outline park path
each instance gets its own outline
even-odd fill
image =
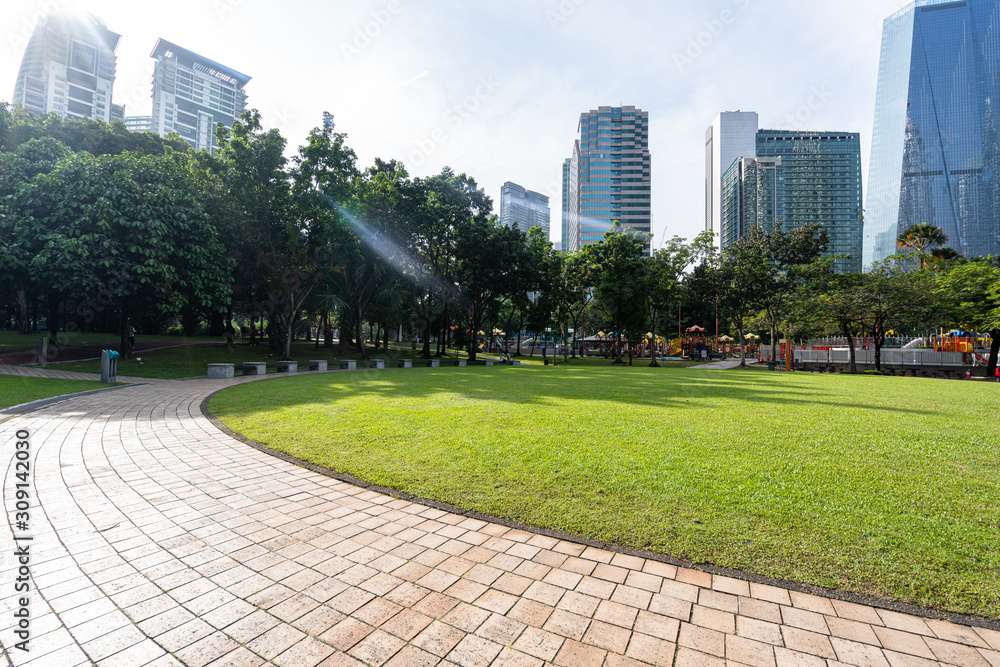
[[[176,380],[82,395],[0,421],[4,463],[4,519],[0,534],[0,636],[12,665],[278,665],[286,667],[478,665],[719,666],[817,667],[954,665],[980,667],[1000,666],[1000,632],[860,605],[704,572],[469,518],[355,486],[268,455],[225,434],[201,413],[200,405],[213,391],[246,380]],[[30,653],[16,649],[13,537],[30,534]],[[27,532],[15,526],[13,441],[19,429],[29,431],[33,492]]]

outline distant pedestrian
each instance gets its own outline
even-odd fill
[[[1000,382],[1000,366],[998,366],[995,372],[996,381],[999,382]]]
[[[136,329],[130,325],[129,332],[129,343],[130,347],[134,347],[135,341]]]
[[[965,379],[971,379],[972,376],[971,369],[966,370]]]

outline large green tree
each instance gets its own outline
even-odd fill
[[[988,369],[990,377],[995,373],[1000,353],[1000,257],[988,257],[973,261],[954,264],[947,270],[938,274],[935,278],[934,292],[940,301],[951,324],[977,332],[990,333],[992,340]]]
[[[647,283],[645,275],[646,265],[642,256],[650,236],[624,227],[616,222],[600,244],[586,246],[585,252],[592,253],[596,304],[605,317],[617,338],[614,365],[623,365],[621,344],[623,339],[628,339],[629,364],[632,364],[632,348],[642,338],[647,314]]]

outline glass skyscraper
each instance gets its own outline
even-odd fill
[[[648,113],[632,106],[602,107],[580,115],[578,136],[565,180],[569,183],[568,208],[570,246],[564,250],[578,250],[581,246],[599,243],[616,220],[624,227],[647,233],[651,231],[651,159],[649,149]]]
[[[919,0],[884,20],[876,103],[864,241],[864,262],[866,267],[895,253],[897,234],[914,223],[929,223],[940,227],[949,238],[949,246],[968,257],[1000,253],[1000,157],[994,100],[1000,103],[1000,0]]]
[[[550,231],[550,218],[549,197],[540,193],[528,190],[521,186],[511,182],[506,182],[501,188],[500,209],[500,223],[506,226],[516,228],[527,234],[531,228],[537,226],[541,228],[548,240]]]
[[[862,262],[862,237],[863,223],[860,133],[766,130],[759,130],[756,137],[756,159],[738,159],[723,175],[721,210],[721,246],[726,249],[745,234],[753,225],[769,233],[778,222],[785,232],[808,224],[821,224],[830,236],[826,256],[838,256],[834,263],[835,270],[844,273],[861,271]]]
[[[712,231],[716,236],[716,246],[721,248],[722,232],[721,226],[722,214],[722,181],[724,173],[737,159],[754,157],[756,149],[755,142],[759,124],[757,112],[722,112],[706,130],[705,143],[706,160],[705,215],[705,231]]]

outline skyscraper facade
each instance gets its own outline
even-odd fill
[[[781,157],[776,158],[738,158],[724,174],[722,180],[720,230],[721,248],[728,248],[745,235],[751,227],[757,227],[766,232],[773,231],[777,204],[776,172],[781,163]]]
[[[228,127],[246,108],[245,86],[251,77],[162,39],[158,39],[151,55],[156,61],[154,72],[152,124],[153,131],[162,136],[176,132],[197,150],[204,149],[214,153],[216,146],[214,135],[216,124],[221,122]]]
[[[542,194],[528,190],[512,182],[506,182],[501,188],[500,209],[500,221],[503,225],[519,229],[526,234],[533,227],[537,226],[541,227],[547,240],[550,232],[550,219],[549,198]]]
[[[820,224],[830,236],[826,256],[837,257],[833,265],[838,272],[860,272],[862,265],[863,213],[860,138],[859,133],[759,130],[756,139],[756,157],[736,160],[723,175],[720,227],[722,248],[730,247],[754,225],[769,233],[778,223],[785,232],[809,224]]]
[[[42,17],[34,29],[27,45],[16,81],[12,102],[36,113],[54,113],[67,118],[92,118],[108,122],[121,119],[124,108],[112,104],[112,92],[116,70],[116,50],[121,36],[109,30],[103,22],[94,15],[57,14]]]
[[[706,158],[705,171],[705,231],[715,232],[717,246],[721,245],[722,183],[723,175],[738,158],[753,158],[756,154],[756,136],[759,124],[757,112],[722,112],[706,130],[705,149]]]
[[[786,231],[808,224],[820,224],[827,230],[829,237],[827,256],[843,256],[834,263],[837,272],[860,272],[862,265],[862,246],[864,219],[862,188],[861,145],[859,133],[768,130],[760,130],[757,135],[757,158],[781,158],[781,163],[777,168],[777,192],[775,216]]]
[[[569,228],[571,223],[570,201],[570,197],[569,193],[571,185],[572,165],[572,158],[568,158],[563,162],[562,175],[562,199],[561,222],[560,250],[569,248],[570,244],[570,232]]]
[[[616,220],[624,227],[647,233],[651,231],[651,159],[649,149],[649,126],[648,113],[632,106],[612,107],[607,106],[581,114],[573,156],[570,160],[568,179],[570,183],[569,214],[571,228],[569,232],[570,247],[565,250],[576,250],[585,245],[599,243]]]
[[[895,253],[897,235],[913,223],[929,223],[940,227],[949,238],[948,245],[968,257],[1000,253],[1000,145],[994,101],[1000,102],[1000,0],[918,0],[884,20],[875,112],[864,241],[864,263],[866,267]]]

